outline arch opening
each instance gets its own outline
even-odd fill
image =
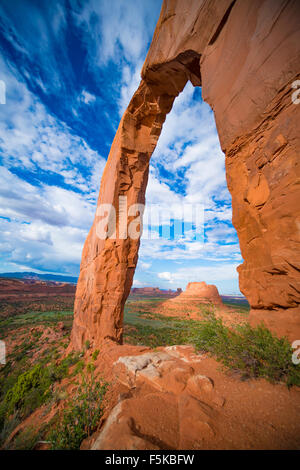
[[[133,282],[134,293],[143,292],[143,288],[158,287],[165,290],[180,288],[184,290],[189,282],[195,281],[216,284],[221,293],[229,295],[240,295],[236,267],[242,262],[237,235],[232,225],[231,198],[226,184],[225,169],[225,156],[221,150],[212,110],[202,99],[200,86],[196,88],[188,81],[184,89],[174,102],[172,110],[167,116],[156,148],[150,160],[149,180],[146,192],[146,204],[138,263]]]

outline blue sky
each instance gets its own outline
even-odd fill
[[[139,82],[141,69],[160,12],[161,0],[54,0],[50,2],[35,0],[0,0],[0,79],[6,83],[6,104],[0,104],[0,272],[17,271],[30,271],[78,274],[83,243],[93,220],[101,176],[119,120]],[[202,204],[204,208],[204,240],[194,240],[188,235],[179,240],[142,238],[139,261],[134,281],[135,286],[158,286],[162,288],[184,288],[189,281],[204,281],[216,284],[222,293],[239,293],[236,266],[242,262],[236,233],[231,223],[231,200],[225,181],[224,156],[220,149],[212,111],[201,99],[201,89],[195,88],[189,83],[175,102],[173,109],[168,116],[151,162],[149,183],[146,195],[147,204],[157,205],[161,210],[173,208],[176,214],[184,204]]]

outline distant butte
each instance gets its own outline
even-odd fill
[[[217,287],[214,285],[209,285],[204,282],[192,282],[188,283],[186,290],[184,291],[178,296],[171,301],[178,303],[195,302],[201,304],[212,304],[218,306],[222,305],[222,300],[219,294]]]

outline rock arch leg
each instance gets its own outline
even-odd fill
[[[111,340],[118,343],[122,342],[124,304],[129,294],[138,257],[139,240],[130,237],[122,238],[119,217],[119,198],[126,195],[128,208],[134,204],[144,204],[150,158],[155,147],[167,114],[171,110],[174,99],[181,92],[189,78],[197,79],[189,69],[194,67],[195,57],[199,66],[199,55],[189,51],[164,66],[160,73],[171,82],[166,93],[165,81],[162,87],[156,82],[142,80],[128,107],[123,116],[112,145],[101,183],[98,204],[110,204],[116,209],[116,237],[100,239],[97,232],[97,225],[101,219],[97,212],[83,249],[79,280],[77,286],[75,302],[74,321],[71,338],[71,346],[76,349],[81,349],[87,339],[94,347],[105,340]],[[127,226],[133,217],[128,217]]]

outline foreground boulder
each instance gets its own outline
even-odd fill
[[[114,375],[130,392],[122,396],[119,402],[111,412],[103,428],[91,447],[92,450],[126,449],[131,450],[136,449],[140,450],[200,448],[215,435],[216,418],[219,408],[223,406],[226,400],[215,391],[212,379],[196,372],[204,357],[195,354],[192,346],[172,346],[156,352],[150,351],[141,355],[120,357],[114,364]]]
[[[222,449],[294,449],[300,446],[300,425],[299,418],[300,395],[296,387],[289,389],[283,384],[273,385],[263,380],[242,381],[233,373],[224,374],[220,369],[220,364],[206,354],[197,354],[193,347],[188,345],[182,346],[176,345],[154,350],[126,345],[117,345],[110,342],[105,350],[100,351],[97,369],[111,384],[111,396],[114,400],[104,417],[98,430],[82,444],[82,449],[103,450]]]

